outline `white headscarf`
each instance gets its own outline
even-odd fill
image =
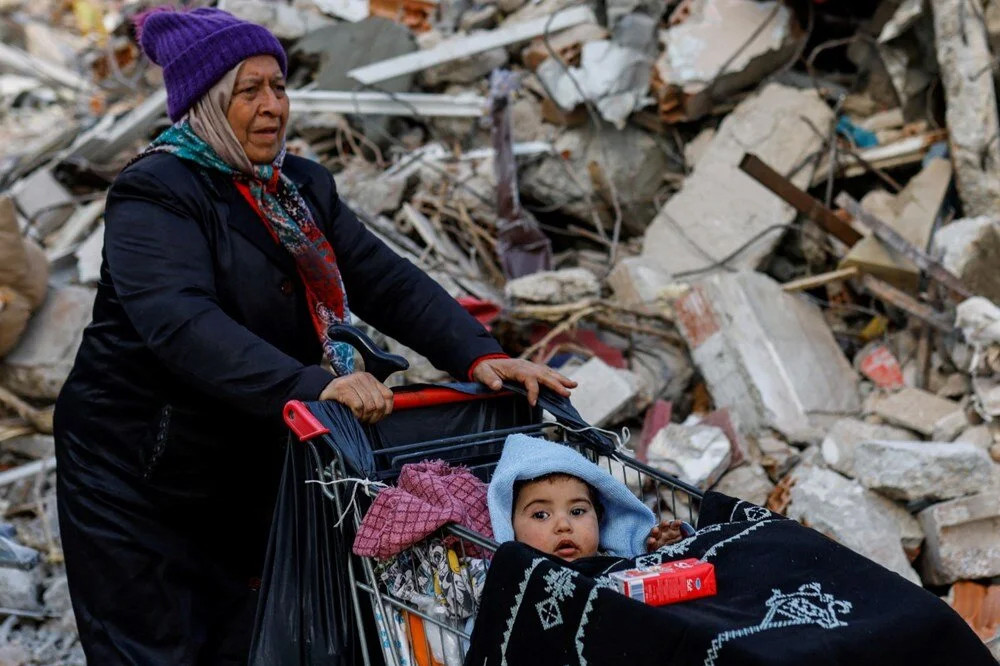
[[[233,90],[242,62],[227,73],[204,95],[196,103],[186,115],[194,133],[210,145],[224,162],[242,173],[253,174],[253,166],[227,120],[227,112],[233,96]]]

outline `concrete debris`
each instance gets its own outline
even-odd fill
[[[15,453],[23,457],[36,460],[49,458],[55,455],[55,446],[53,436],[35,433],[28,435],[22,436],[9,439],[0,443],[0,450]]]
[[[755,269],[774,248],[781,236],[778,232],[795,218],[794,210],[740,170],[738,166],[745,152],[753,152],[780,174],[799,170],[790,177],[799,188],[808,184],[809,173],[798,166],[821,147],[822,140],[811,127],[828,127],[833,117],[829,107],[810,90],[800,90],[777,84],[770,84],[740,104],[723,122],[691,175],[685,179],[682,189],[667,202],[650,225],[644,239],[643,254],[659,262],[665,270],[676,277],[699,276],[731,268]]]
[[[767,435],[759,437],[755,440],[759,457],[759,461],[773,482],[777,482],[784,478],[789,471],[801,462],[801,457],[798,451],[779,438]]]
[[[729,408],[750,433],[769,426],[791,437],[811,437],[810,412],[853,414],[859,409],[857,378],[838,347],[819,310],[801,298],[784,293],[776,282],[759,273],[742,272],[715,276],[698,283],[675,304],[678,326],[691,349],[692,358],[705,377],[717,405]]]
[[[935,430],[953,426],[963,411],[958,403],[945,399],[923,390],[911,387],[907,387],[897,392],[883,396],[874,403],[874,413],[889,423],[909,429],[928,437],[934,436]],[[956,431],[952,436],[957,435]]]
[[[0,364],[0,382],[19,394],[26,397],[54,401],[71,368],[81,341],[83,329],[91,321],[95,290],[77,286],[65,286],[51,291],[42,307],[30,323],[21,341]]]
[[[986,452],[974,444],[965,442],[866,441],[859,444],[855,451],[855,471],[861,484],[888,497],[901,500],[948,499],[985,491],[993,484],[993,465]]]
[[[0,607],[31,612],[41,610],[40,587],[41,583],[39,569],[24,570],[16,568],[0,567]]]
[[[14,184],[10,193],[20,214],[34,231],[36,238],[41,239],[64,224],[75,211],[75,203],[70,193],[62,184],[58,182],[50,170],[41,169]]]
[[[947,105],[946,112],[950,150],[956,170],[956,183],[966,216],[995,215],[1000,196],[1000,145],[989,137],[1000,133],[993,77],[980,75],[982,68],[991,66],[992,57],[979,13],[963,11],[963,0],[931,0],[939,66]]]
[[[997,259],[1000,255],[1000,220],[993,217],[982,216],[957,220],[943,227],[935,233],[933,241],[934,253],[945,267],[960,278],[965,285],[974,293],[995,302],[1000,302],[1000,277],[993,268]]]
[[[775,487],[762,466],[756,463],[749,463],[734,468],[724,474],[714,486],[712,490],[745,500],[761,506],[765,505],[768,497]]]
[[[651,56],[656,50],[655,35],[656,23],[652,18],[638,14],[624,16],[616,26],[612,40],[596,40],[585,43],[582,48],[580,67],[569,67],[554,58],[545,59],[538,67],[536,73],[558,107],[568,111],[587,101],[593,102],[602,116],[620,130],[634,111],[646,105],[651,73]]]
[[[924,575],[930,584],[947,584],[958,580],[986,578],[1000,575],[1000,493],[990,492],[940,503],[923,510],[918,516],[926,536]]]
[[[682,294],[685,287],[672,280],[670,276],[662,271],[649,257],[627,257],[619,262],[608,276],[607,281],[619,301],[625,306],[640,308],[648,306],[666,308],[670,302]]]
[[[795,470],[795,484],[790,488],[791,502],[788,508],[788,517],[807,525],[919,585],[920,578],[910,565],[902,546],[902,535],[898,523],[883,511],[871,493],[858,483],[847,479],[835,472],[817,467],[803,465]]]
[[[95,285],[100,277],[100,271],[103,259],[104,227],[103,223],[97,227],[77,249],[75,253],[79,283],[83,285]]]
[[[229,12],[241,19],[266,26],[280,39],[291,41],[300,39],[310,32],[335,22],[319,13],[308,11],[283,4],[256,0],[221,0],[218,4],[219,8]]]
[[[584,420],[592,425],[601,426],[606,425],[627,411],[638,392],[639,379],[630,371],[611,367],[599,358],[594,357],[566,374],[580,385],[573,395],[573,403]]]
[[[661,32],[660,39],[664,46],[663,56],[656,63],[657,74],[665,89],[661,94],[661,114],[670,121],[695,120],[708,112],[717,101],[753,84],[785,63],[795,50],[800,32],[789,8],[778,2],[757,2],[749,0],[700,0],[689,4],[693,6],[681,22]]]
[[[713,485],[728,468],[731,460],[731,446],[728,438],[720,428],[701,425],[689,426],[672,423],[655,434],[646,451],[647,461],[649,465],[662,471],[674,475],[691,484],[704,489]]]
[[[600,286],[595,276],[590,271],[580,268],[552,271],[543,271],[509,281],[505,288],[505,297],[512,302],[543,304],[565,304],[599,296]]]
[[[903,429],[861,421],[853,418],[845,418],[835,422],[822,442],[821,449],[824,461],[830,468],[855,479],[858,475],[855,469],[855,450],[861,442],[874,440],[893,441],[912,441],[912,433]]]

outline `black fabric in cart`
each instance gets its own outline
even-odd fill
[[[996,666],[987,649],[958,614],[929,592],[812,530],[755,505],[716,493],[705,494],[697,535],[634,560],[598,557],[569,564],[518,543],[503,544],[492,561],[465,666],[506,663],[512,666],[542,664],[733,666],[762,665]],[[707,560],[716,566],[717,596],[654,608],[611,590],[607,572],[692,557]]]

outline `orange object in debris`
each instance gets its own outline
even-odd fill
[[[433,660],[430,651],[429,644],[424,631],[423,620],[419,616],[404,611],[407,622],[414,661],[417,666],[432,666]]]
[[[369,0],[369,10],[371,15],[386,18],[403,24],[415,32],[428,32],[431,28],[430,19],[434,12],[437,4],[420,0]]]
[[[861,372],[878,386],[887,389],[903,388],[904,384],[904,379],[901,367],[897,359],[885,345],[878,345],[866,353],[860,361]]]
[[[973,629],[982,640],[987,641],[997,636],[1000,631],[1000,585],[994,585],[988,586],[969,581],[959,581],[953,587],[953,594],[952,607]]]

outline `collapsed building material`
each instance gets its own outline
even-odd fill
[[[552,254],[551,241],[541,230],[533,216],[522,207],[517,182],[517,167],[513,152],[511,96],[518,86],[517,76],[505,70],[496,70],[491,77],[491,93],[492,145],[494,152],[494,167],[497,185],[497,250],[504,276],[509,279],[552,269]]]
[[[638,380],[630,371],[611,367],[597,357],[593,357],[581,366],[567,372],[568,376],[579,384],[573,395],[573,403],[585,422],[600,427],[606,425],[626,411],[638,392]]]
[[[931,584],[947,584],[958,580],[986,578],[1000,575],[1000,493],[990,492],[936,504],[917,514],[926,535],[926,543],[923,574]]]
[[[393,58],[350,70],[347,75],[361,84],[372,85],[406,74],[412,74],[438,65],[495,49],[526,41],[548,32],[553,32],[584,23],[592,23],[596,21],[591,10],[583,5],[555,13],[553,17],[548,16],[508,25],[492,31],[448,39],[432,48]]]
[[[875,237],[891,249],[914,263],[929,276],[960,296],[967,298],[972,295],[955,275],[946,269],[935,259],[905,238],[893,227],[866,211],[848,193],[841,193],[836,200],[837,204],[844,208],[869,228]]]
[[[525,169],[522,174],[521,185],[525,198],[589,223],[596,228],[599,237],[605,227],[610,228],[620,219],[622,230],[634,234],[643,234],[657,210],[656,200],[663,186],[663,174],[677,167],[668,158],[654,137],[632,126],[619,131],[606,126],[596,127],[589,123],[584,127],[564,131],[554,142],[552,155]],[[667,269],[660,256],[651,256],[652,260]]]
[[[837,167],[833,170],[833,174],[848,178],[857,177],[874,172],[884,180],[888,180],[885,173],[885,169],[919,164],[927,157],[932,148],[948,137],[947,130],[932,130],[921,134],[906,137],[889,144],[856,150],[849,147],[838,153]],[[820,163],[811,179],[810,186],[816,186],[826,181],[832,172],[828,161]],[[892,188],[898,191],[902,187],[896,186]]]
[[[818,308],[805,300],[783,292],[778,284],[765,275],[753,271],[713,276],[694,285],[689,293],[675,303],[678,327],[688,343],[694,361],[704,375],[716,404],[729,409],[750,433],[770,426],[792,438],[812,439],[809,413],[854,413],[858,410],[857,377],[837,345]]]
[[[928,247],[941,205],[950,185],[952,172],[949,160],[935,158],[894,198],[893,207],[896,214],[893,219],[882,220],[915,248],[923,251]],[[880,243],[879,236],[872,235],[859,241],[841,262],[840,267],[855,266],[866,273],[876,276],[898,287],[914,291],[917,287],[921,268],[911,260]]]
[[[747,0],[695,0],[685,8],[686,16],[661,33],[660,39],[664,46],[663,54],[656,64],[660,95],[661,117],[668,122],[697,119],[707,113],[715,102],[755,83],[787,62],[795,52],[801,32],[790,9],[780,2],[755,2]]]
[[[545,38],[536,38],[526,47],[521,51],[521,60],[529,69],[534,70],[543,62],[550,57],[550,49],[565,62],[574,61],[579,55],[583,44],[588,42],[606,39],[608,35],[607,30],[597,24],[584,23],[567,29],[548,37],[547,44]]]
[[[760,454],[759,459],[762,466],[772,481],[776,483],[785,478],[787,473],[802,461],[801,454],[781,438],[769,435],[764,435],[756,438],[756,446]]]
[[[607,277],[607,281],[619,302],[626,307],[643,308],[649,307],[666,308],[668,303],[681,294],[684,286],[675,282],[648,257],[628,257],[619,261]]]
[[[505,297],[513,303],[560,304],[574,303],[589,298],[596,298],[600,292],[600,286],[594,274],[584,268],[572,268],[553,271],[536,272],[530,275],[508,281],[505,287]]]
[[[150,133],[157,123],[164,119],[166,112],[166,89],[162,88],[149,96],[121,118],[116,118],[110,114],[105,115],[95,126],[77,138],[67,151],[66,160],[76,159],[99,163],[108,161],[136,141]]]
[[[911,295],[896,288],[889,284],[869,275],[864,275],[860,281],[863,289],[884,302],[894,307],[900,308],[909,314],[943,332],[948,333],[952,332],[953,327],[947,315],[919,301]]]
[[[104,214],[105,202],[103,198],[99,198],[76,209],[57,232],[52,235],[51,239],[47,244],[46,255],[49,261],[55,263],[75,250],[81,239],[89,233],[96,222]]]
[[[853,478],[857,477],[855,466],[855,450],[861,442],[874,440],[893,441],[906,441],[912,439],[912,434],[903,429],[860,421],[853,418],[845,418],[835,422],[828,432],[821,445],[823,460],[833,469]]]
[[[656,53],[655,29],[657,23],[650,17],[637,14],[625,17],[616,25],[612,40],[596,40],[585,43],[582,48],[579,67],[569,67],[557,59],[547,58],[538,67],[536,73],[552,99],[562,110],[569,112],[582,103],[593,103],[603,118],[621,130],[632,112],[645,105],[649,88],[652,56]]]
[[[990,51],[980,9],[972,7],[966,0],[930,0],[933,12],[937,54],[947,106],[946,113],[950,151],[955,166],[957,188],[967,217],[994,214],[1000,202],[1000,132],[993,76],[983,74],[992,71],[993,57]]]
[[[295,113],[333,113],[367,115],[423,116],[432,117],[462,117],[473,118],[482,117],[487,107],[486,98],[473,95],[454,95],[419,93],[392,93],[372,91],[290,90],[287,95]]]
[[[28,76],[39,78],[52,84],[81,92],[89,90],[92,86],[90,82],[75,72],[52,62],[36,57],[22,50],[4,43],[0,42],[0,65],[14,70]]]
[[[746,153],[739,163],[740,170],[753,178],[791,205],[799,212],[818,224],[827,232],[831,234],[850,247],[862,239],[862,235],[855,229],[814,198],[765,163],[754,153]]]
[[[774,483],[771,482],[762,466],[754,462],[750,462],[734,468],[725,473],[714,486],[712,490],[745,500],[761,506],[765,505],[768,497],[774,488]]]
[[[948,499],[985,491],[993,483],[993,465],[986,452],[971,443],[959,442],[867,441],[858,445],[855,451],[855,471],[861,484],[888,497],[901,500]]]
[[[672,423],[655,434],[646,450],[647,463],[651,466],[681,479],[704,490],[713,485],[728,468],[731,461],[731,446],[729,440],[723,430],[714,426],[698,425],[692,426]]]
[[[885,514],[872,493],[856,482],[847,479],[833,471],[803,464],[794,471],[795,482],[790,491],[791,501],[787,513],[788,517],[804,523],[844,545],[919,585],[921,580],[910,565],[902,546],[902,532],[894,519]]]
[[[100,276],[104,239],[104,227],[102,222],[78,248],[75,253],[77,268],[78,281],[83,285],[95,285]]]
[[[934,234],[933,245],[933,255],[939,259],[945,268],[955,274],[970,291],[996,302],[1000,302],[1000,273],[995,270],[1000,253],[1000,220],[995,216],[983,216],[956,220],[940,229]]]
[[[0,607],[28,611],[40,611],[42,607],[40,596],[41,574],[39,567],[27,570],[5,567],[0,567]]]
[[[780,174],[788,174],[821,147],[821,140],[809,126],[826,127],[833,121],[830,109],[812,90],[800,90],[777,84],[770,84],[757,94],[743,102],[725,119],[691,175],[685,179],[682,189],[665,204],[649,227],[644,240],[643,254],[660,262],[665,270],[676,277],[706,274],[725,268],[756,268],[762,259],[771,253],[786,226],[794,220],[795,211],[740,170],[738,165],[746,152],[753,152]],[[804,169],[788,176],[797,187],[805,186],[809,174]]]
[[[29,226],[40,240],[64,224],[76,209],[76,204],[71,194],[55,177],[50,169],[44,168],[36,171],[11,186],[10,194],[18,210],[27,220]]]
[[[228,12],[241,19],[265,26],[279,39],[290,41],[300,39],[309,32],[333,23],[333,21],[318,13],[279,3],[268,2],[264,0],[219,0],[218,8]]]
[[[909,429],[928,437],[932,436],[937,428],[955,418],[955,414],[963,414],[960,404],[917,388],[907,387],[899,391],[883,396],[875,401],[873,407],[874,413],[889,423]]]
[[[54,401],[71,368],[81,341],[84,327],[90,322],[95,290],[74,286],[64,286],[51,290],[43,306],[33,318],[19,344],[0,362],[0,381],[16,393],[25,397]]]

